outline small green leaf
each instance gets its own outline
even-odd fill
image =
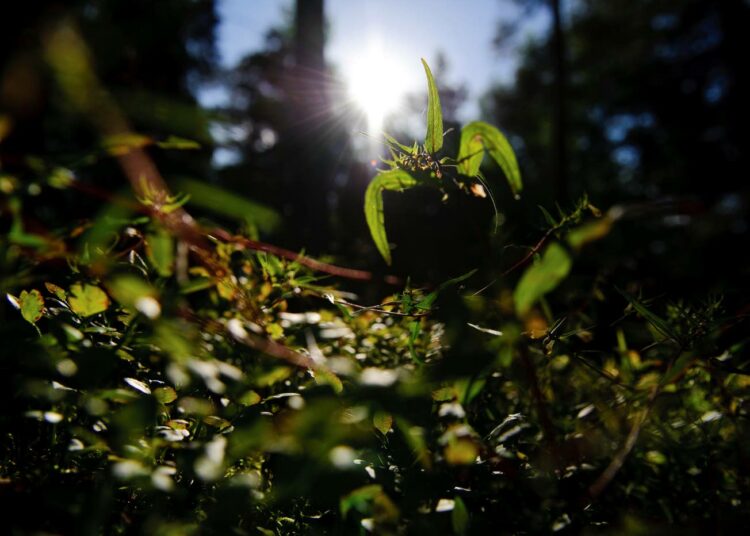
[[[30,291],[22,291],[19,298],[20,309],[23,317],[29,323],[34,324],[41,318],[44,308],[44,300],[41,294],[38,290],[34,289]]]
[[[469,526],[469,514],[464,502],[459,496],[454,496],[454,507],[451,513],[451,522],[454,533],[461,536],[467,533]]]
[[[570,246],[576,250],[580,249],[585,245],[589,243],[600,239],[606,236],[610,232],[613,223],[612,219],[608,217],[607,217],[583,224],[569,231],[566,237],[566,240]]]
[[[245,393],[239,397],[237,401],[241,404],[245,406],[252,406],[258,404],[262,399],[260,395],[256,392],[252,390],[245,392]]]
[[[346,516],[351,509],[362,513],[368,512],[371,502],[379,495],[383,494],[382,487],[376,484],[359,487],[340,499],[340,509],[342,516]]]
[[[442,114],[438,90],[434,79],[430,69],[426,61],[422,59],[428,83],[428,104],[427,131],[425,141],[425,148],[429,153],[434,154],[438,152],[442,147],[443,143],[443,125]]]
[[[393,137],[386,133],[383,134],[390,148],[395,148],[399,149],[405,153],[409,154],[413,152],[413,148],[400,143]]]
[[[66,293],[64,289],[54,284],[49,282],[45,282],[45,286],[48,291],[56,296],[59,300],[65,301],[67,297]]]
[[[200,144],[192,140],[170,135],[166,140],[157,142],[156,145],[160,148],[164,149],[187,150],[196,150],[201,148]]]
[[[209,415],[203,418],[203,423],[208,425],[219,429],[223,429],[228,427],[232,424],[229,421],[221,417],[214,415]]]
[[[385,435],[391,430],[393,423],[393,418],[391,414],[383,412],[377,412],[373,418],[373,425],[381,434]]]
[[[553,290],[567,277],[572,265],[572,261],[563,246],[556,242],[552,242],[545,250],[540,260],[526,270],[522,276],[514,292],[514,298],[516,310],[519,316],[524,316],[541,297]]]
[[[102,145],[103,148],[109,155],[120,156],[127,154],[133,150],[143,148],[153,143],[153,139],[147,136],[129,132],[108,136],[103,140]]]
[[[452,438],[445,447],[443,453],[444,458],[447,463],[453,465],[468,465],[474,463],[479,452],[476,444],[471,439],[464,437]]]
[[[554,228],[558,226],[558,223],[544,207],[540,205],[538,205],[538,207],[541,211],[542,212],[545,219],[549,226]]]
[[[152,298],[157,298],[157,291],[147,282],[139,277],[134,275],[121,275],[107,282],[107,288],[115,300],[122,306],[133,309],[137,309],[137,305],[140,299],[147,297]]]
[[[224,217],[229,217],[256,227],[262,232],[271,232],[281,224],[281,216],[270,208],[257,202],[249,200],[235,192],[220,188],[215,185],[200,181],[186,178],[178,178],[171,182],[175,188],[190,195],[188,205],[207,210]]]
[[[436,389],[431,394],[433,400],[437,402],[444,402],[454,400],[458,397],[458,393],[455,387],[450,386]]]
[[[429,310],[441,292],[450,286],[455,285],[464,281],[474,275],[478,269],[474,269],[466,273],[446,281],[441,284],[437,289],[420,300],[416,305],[417,309]]]
[[[468,124],[462,129],[458,159],[458,169],[461,174],[472,177],[478,175],[485,149],[503,171],[513,193],[517,195],[522,189],[522,182],[519,167],[512,147],[505,136],[495,127],[487,123],[478,120]]]
[[[329,385],[335,393],[340,394],[343,390],[343,384],[340,378],[335,373],[328,369],[323,367],[321,367],[315,370],[315,382],[320,385],[322,384]]]
[[[391,256],[385,228],[382,192],[386,190],[394,190],[401,191],[416,185],[417,181],[404,170],[394,169],[376,175],[367,188],[365,196],[365,216],[373,239],[377,248],[387,264],[391,265]]]
[[[399,417],[396,421],[396,427],[402,435],[411,450],[415,456],[416,460],[425,468],[429,469],[432,465],[432,461],[431,454],[427,446],[424,429],[420,427],[413,426],[407,421]]]
[[[688,352],[682,354],[674,363],[671,368],[666,371],[660,382],[662,386],[666,385],[675,381],[694,363],[696,359],[694,354]]]
[[[106,293],[101,289],[95,285],[75,283],[70,289],[70,297],[69,302],[72,310],[80,316],[87,317],[103,312],[110,306],[110,300]]]
[[[160,229],[152,233],[149,233],[146,237],[146,250],[148,258],[151,263],[156,269],[159,275],[165,277],[172,275],[174,258],[174,241],[171,235],[164,229]]]
[[[153,395],[160,403],[164,404],[168,404],[172,402],[177,399],[177,394],[174,388],[170,387],[160,387],[153,390]]]

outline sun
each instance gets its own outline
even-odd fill
[[[375,42],[368,45],[366,49],[352,58],[344,67],[347,89],[349,97],[353,102],[365,115],[369,133],[379,134],[382,130],[386,118],[397,111],[402,104],[407,91],[404,82],[403,70],[397,58],[389,57],[379,43]]]

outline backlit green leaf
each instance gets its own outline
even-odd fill
[[[279,214],[270,208],[257,202],[248,199],[234,192],[229,191],[203,181],[182,178],[172,182],[173,186],[190,196],[188,205],[205,209],[222,216],[245,222],[256,227],[262,232],[269,232],[275,229],[281,222]]]
[[[516,312],[521,316],[525,315],[536,302],[547,293],[555,289],[567,276],[570,271],[572,264],[570,257],[562,245],[554,241],[545,250],[540,260],[528,268],[522,276],[514,292]]]
[[[399,142],[393,137],[387,133],[383,133],[384,137],[391,148],[399,149],[405,153],[409,154],[413,152],[413,148],[405,145]]]
[[[48,291],[53,294],[59,299],[65,301],[67,297],[67,295],[64,289],[54,284],[49,282],[45,282],[45,286]]]
[[[237,399],[239,403],[245,406],[252,406],[259,403],[262,399],[260,395],[256,392],[252,390],[246,392]]]
[[[385,228],[382,192],[386,190],[392,190],[401,191],[416,185],[417,181],[404,170],[396,169],[378,174],[370,183],[365,194],[365,216],[373,239],[378,250],[383,257],[387,264],[391,265],[391,256]]]
[[[434,78],[428,65],[424,59],[422,60],[428,83],[428,102],[427,131],[425,141],[425,149],[433,155],[442,148],[443,142],[443,127],[442,114],[438,90]]]
[[[153,139],[151,137],[131,132],[127,132],[108,136],[102,141],[102,147],[109,155],[120,156],[127,154],[134,149],[139,149],[147,146],[153,143]]]
[[[437,289],[420,300],[415,306],[419,309],[426,310],[430,309],[441,292],[451,286],[460,283],[474,275],[478,269],[474,269],[466,273],[446,281],[441,284]]]
[[[392,427],[393,423],[393,418],[391,414],[383,412],[377,412],[373,418],[373,425],[381,434],[385,435],[389,432]]]
[[[201,148],[200,144],[192,140],[170,135],[167,139],[156,143],[157,146],[163,149],[188,150],[197,150]]]
[[[325,384],[330,386],[336,394],[343,392],[343,384],[340,378],[330,370],[320,366],[315,372],[315,380],[317,384]]]
[[[171,275],[173,271],[174,251],[174,241],[171,235],[165,229],[160,229],[152,233],[149,233],[146,237],[146,249],[149,260],[156,269],[160,276],[167,277]]]
[[[613,223],[612,219],[608,217],[607,217],[583,224],[571,230],[566,237],[568,244],[573,248],[578,250],[588,243],[598,240],[606,236],[610,231]]]
[[[153,395],[160,403],[164,404],[168,404],[172,402],[177,399],[177,394],[175,390],[171,387],[160,387],[153,390]]]
[[[77,283],[71,286],[69,301],[72,310],[77,314],[85,317],[100,313],[106,310],[110,304],[109,298],[105,292],[95,285]]]
[[[458,535],[463,535],[467,533],[469,526],[469,514],[464,502],[458,495],[454,499],[454,507],[451,513],[451,522],[454,533]]]
[[[20,309],[23,317],[29,323],[34,324],[41,318],[44,308],[44,300],[41,294],[38,290],[34,289],[30,291],[22,291],[19,298]]]
[[[144,298],[155,298],[157,294],[156,290],[147,282],[141,278],[134,275],[124,275],[112,279],[107,284],[108,289],[116,301],[125,307],[132,308],[137,308],[138,301]]]
[[[503,171],[513,193],[517,195],[522,189],[522,182],[519,168],[513,149],[505,136],[495,127],[487,123],[478,120],[468,124],[462,129],[458,159],[458,169],[461,174],[472,177],[478,174],[485,150]]]

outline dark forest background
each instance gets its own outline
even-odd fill
[[[395,270],[436,280],[484,262],[509,263],[515,253],[499,246],[487,260],[487,244],[531,243],[538,229],[525,222],[545,223],[536,205],[552,210],[556,201],[565,209],[585,191],[597,206],[641,205],[611,251],[616,268],[650,275],[675,288],[691,288],[693,283],[731,285],[746,276],[747,192],[748,76],[743,54],[748,47],[748,5],[740,0],[567,2],[538,0],[518,3],[528,12],[548,9],[551,22],[548,32],[522,44],[514,31],[519,21],[499,19],[496,46],[500,53],[521,50],[515,84],[494,88],[482,98],[483,118],[505,130],[516,148],[527,187],[521,204],[511,200],[497,171],[487,171],[504,222],[496,236],[489,235],[493,209],[483,200],[456,197],[443,204],[435,192],[416,192],[386,200],[392,241],[398,245]],[[204,149],[188,157],[155,154],[168,180],[189,178],[214,183],[270,207],[282,216],[283,225],[260,225],[263,237],[315,255],[334,255],[355,266],[379,266],[360,211],[364,188],[373,172],[369,162],[358,162],[351,138],[362,118],[335,105],[343,89],[325,60],[324,1],[297,2],[288,27],[269,28],[264,48],[247,56],[231,70],[217,70],[215,1],[160,1],[98,1],[18,3],[0,23],[0,106],[15,125],[0,146],[4,171],[15,173],[26,165],[18,156],[30,153],[57,155],[62,163],[87,150],[96,134],[69,110],[41,69],[39,38],[46,24],[61,17],[73,18],[90,46],[99,75],[139,132],[155,135],[177,135],[198,141]],[[240,162],[220,169],[211,168],[212,125],[235,132],[224,145],[240,152]],[[227,87],[232,105],[224,109],[203,110],[196,101],[196,89],[207,83]],[[463,98],[462,87],[442,87],[447,121]],[[39,215],[50,222],[68,212],[85,211],[87,201],[77,197],[55,207],[61,214]],[[456,134],[448,134],[447,147],[456,146]],[[90,176],[102,176],[96,166]]]

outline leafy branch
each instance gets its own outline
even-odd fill
[[[422,59],[428,86],[428,106],[426,135],[423,145],[414,144],[410,146],[400,143],[388,134],[384,135],[391,157],[383,162],[390,167],[379,172],[369,185],[365,195],[365,215],[374,243],[388,265],[392,262],[385,226],[383,209],[382,192],[386,190],[402,191],[420,185],[433,185],[442,189],[444,177],[448,176],[447,169],[454,168],[457,172],[452,177],[454,183],[462,190],[467,191],[479,197],[485,197],[484,182],[479,171],[485,152],[497,163],[505,175],[514,195],[517,199],[522,188],[521,175],[513,149],[504,135],[496,128],[486,123],[477,121],[468,124],[462,129],[459,152],[456,159],[445,157],[439,160],[436,155],[443,147],[443,121],[438,89],[431,71],[426,61]],[[467,178],[477,181],[469,188],[465,183]]]

